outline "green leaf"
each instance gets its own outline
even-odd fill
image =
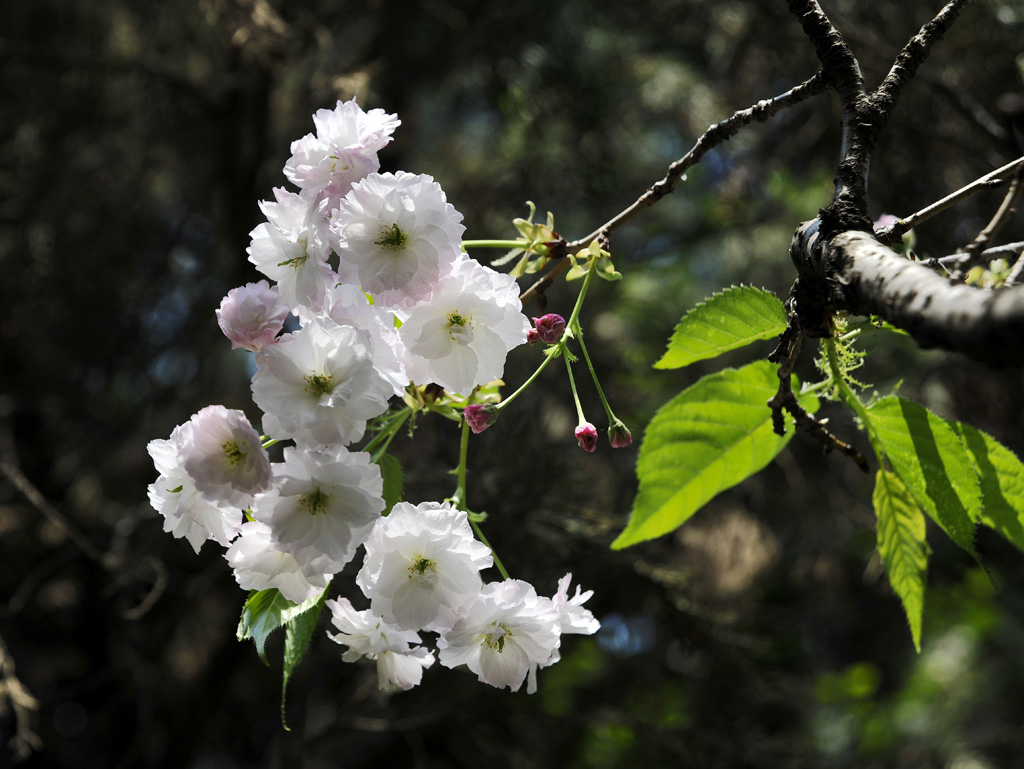
[[[978,480],[969,456],[952,425],[918,404],[895,396],[882,399],[868,408],[872,427],[890,464],[921,508],[964,550],[975,556],[973,540],[976,526],[982,516],[982,499]]]
[[[955,428],[963,441],[979,479],[983,503],[981,523],[995,530],[1020,550],[1024,552],[1024,463],[1012,452],[989,435],[969,425],[957,423]]]
[[[282,684],[281,707],[281,717],[283,729],[291,731],[286,722],[285,712],[287,687],[292,674],[306,652],[318,624],[327,592],[326,588],[317,598],[311,599],[315,603],[306,610],[289,620],[286,625],[286,636],[284,652],[284,664]]]
[[[770,293],[750,286],[735,286],[713,295],[689,311],[677,325],[666,352],[654,367],[660,369],[672,369],[687,366],[697,361],[715,357],[725,352],[743,347],[755,341],[771,338],[782,333],[787,325],[787,316],[782,302]]]
[[[378,463],[381,470],[383,481],[383,496],[385,503],[384,515],[389,514],[396,503],[401,501],[403,492],[403,471],[399,460],[390,454],[384,453],[379,458]]]
[[[781,451],[793,434],[790,428],[784,437],[774,434],[770,408],[765,404],[778,390],[777,366],[762,360],[739,369],[728,369],[705,377],[678,395],[661,408],[646,428],[637,463],[639,489],[628,526],[611,545],[615,550],[666,534],[681,525],[706,503],[722,491],[733,486],[764,467]],[[818,400],[808,393],[798,400],[810,413],[818,409]]]
[[[251,591],[243,607],[236,635],[239,642],[250,638],[254,640],[260,659],[269,666],[265,651],[266,640],[271,633],[294,617],[308,610],[315,604],[319,597],[315,597],[299,605],[287,600],[275,587],[261,591]]]
[[[873,501],[877,522],[877,546],[891,586],[900,599],[907,617],[915,648],[920,652],[920,643],[928,553],[925,518],[911,493],[896,474],[885,470],[878,470],[873,497]]]

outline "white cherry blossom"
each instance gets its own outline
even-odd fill
[[[254,494],[268,489],[271,474],[269,458],[260,441],[260,437],[241,410],[229,410],[220,404],[203,408],[182,426],[178,448],[179,460],[200,494],[209,502],[240,508],[249,507]]]
[[[401,123],[396,116],[377,108],[365,113],[353,99],[347,102],[339,101],[333,110],[321,109],[312,116],[317,135],[309,134],[291,144],[292,155],[285,164],[284,173],[289,180],[317,200],[328,200],[331,211],[335,206],[337,199],[348,191],[352,184],[380,168],[377,152],[392,140],[391,134]]]
[[[252,383],[253,400],[265,413],[262,429],[274,438],[291,438],[311,446],[354,442],[362,437],[367,420],[383,413],[394,388],[375,370],[368,332],[337,324],[329,318],[317,317],[302,328],[284,336],[274,345],[263,350],[256,358],[257,370]]]
[[[346,598],[326,601],[325,605],[331,612],[333,625],[340,632],[327,635],[335,642],[349,647],[342,656],[343,661],[353,662],[365,656],[377,663],[378,685],[381,690],[396,688],[407,690],[420,683],[423,671],[434,663],[433,654],[423,647],[409,645],[420,643],[421,639],[415,631],[403,630],[388,624],[368,610],[356,611]]]
[[[157,439],[149,442],[147,449],[160,476],[148,488],[149,500],[154,509],[164,517],[163,530],[178,538],[184,537],[198,554],[205,540],[212,539],[226,547],[239,533],[243,517],[240,509],[221,504],[212,504],[201,496],[179,459],[179,449],[182,439],[182,426],[177,426],[168,440]]]
[[[317,310],[322,306],[327,289],[338,280],[328,261],[330,246],[326,237],[326,202],[318,205],[302,196],[280,188],[274,188],[276,202],[263,201],[259,204],[268,221],[259,225],[250,233],[251,243],[248,249],[249,259],[262,274],[277,282],[281,301],[291,307],[303,305]]]
[[[233,570],[236,581],[241,588],[248,590],[263,590],[277,588],[285,598],[297,605],[317,595],[325,589],[332,574],[316,573],[307,574],[294,556],[281,550],[274,545],[271,528],[257,520],[242,524],[241,533],[224,555]]]
[[[284,448],[284,463],[273,464],[273,483],[269,491],[256,497],[251,516],[271,528],[274,545],[294,556],[307,572],[338,573],[352,559],[357,548],[364,542],[384,508],[382,475],[378,466],[370,463],[370,455],[363,452],[353,453],[340,446],[320,451]]]
[[[478,594],[482,585],[479,571],[492,565],[490,549],[475,539],[466,514],[446,504],[429,502],[414,506],[408,503],[396,504],[389,516],[378,519],[366,543],[366,559],[355,580],[365,595],[371,599],[371,610],[386,621],[404,629],[445,630],[457,620],[459,607]]]
[[[360,284],[363,289],[373,295],[376,303],[388,307],[404,307],[429,295],[441,278],[449,273],[460,252],[460,242],[465,229],[461,224],[462,215],[449,204],[441,187],[429,176],[399,172],[371,175],[354,185],[339,203],[331,218],[330,235],[340,261],[339,271],[346,281]]]
[[[516,692],[529,674],[532,665],[539,665],[548,661],[560,642],[558,613],[550,599],[538,596],[531,584],[518,580],[511,579],[484,586],[477,598],[462,608],[462,617],[438,639],[439,661],[443,666],[451,668],[464,664],[483,682],[499,688],[507,687]]]
[[[406,348],[406,372],[418,385],[433,382],[454,393],[468,395],[475,386],[485,384],[501,377],[508,351],[525,342],[531,324],[521,311],[518,288],[511,276],[500,274],[464,256],[457,261],[451,274],[432,294],[429,299],[411,308],[399,332]]]

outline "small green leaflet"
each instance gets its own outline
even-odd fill
[[[782,302],[769,292],[749,286],[735,286],[713,295],[689,311],[678,324],[669,343],[667,351],[654,367],[658,369],[671,369],[683,367],[698,361],[715,357],[725,352],[743,347],[755,341],[767,339],[781,334],[787,326],[787,316]]]
[[[314,607],[322,596],[317,596],[297,605],[287,599],[275,588],[261,591],[251,591],[249,596],[243,607],[236,635],[239,642],[252,637],[259,655],[264,664],[269,665],[265,652],[266,639],[273,631],[287,623],[292,619]]]
[[[389,514],[396,503],[401,501],[403,492],[403,471],[399,460],[392,455],[385,453],[378,458],[377,463],[379,464],[383,480],[383,496],[385,503],[384,515]]]
[[[896,474],[885,470],[878,470],[872,501],[877,519],[877,546],[891,586],[902,602],[916,650],[920,652],[920,643],[928,553],[925,517],[907,488]]]
[[[312,599],[315,603],[307,610],[295,616],[287,622],[284,655],[284,664],[282,684],[281,707],[281,722],[286,731],[290,731],[285,719],[286,692],[291,675],[306,651],[317,627],[327,592],[326,588],[317,598]]]
[[[988,434],[962,423],[956,423],[954,427],[964,443],[980,482],[983,505],[981,523],[997,531],[1020,550],[1024,552],[1024,465],[1018,457]]]
[[[680,526],[717,494],[737,484],[764,467],[780,452],[793,435],[792,428],[783,437],[774,434],[770,410],[766,403],[778,390],[777,366],[765,361],[757,361],[739,369],[728,369],[705,377],[664,405],[646,428],[637,463],[637,474],[640,486],[628,526],[612,544],[613,549],[619,549],[666,534]],[[798,400],[809,413],[816,411],[819,404],[814,395],[804,395]]]
[[[921,508],[963,549],[974,555],[974,530],[982,515],[982,499],[978,480],[969,457],[952,425],[916,403],[890,395],[868,408],[872,427],[893,469]]]

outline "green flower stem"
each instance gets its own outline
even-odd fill
[[[535,380],[553,358],[568,352],[566,345],[566,337],[562,338],[556,347],[550,348],[546,351],[544,359],[532,375],[513,393],[496,406],[496,414],[499,414]],[[571,324],[575,324],[576,329],[581,335],[578,319],[585,295],[597,260],[593,259],[584,280],[574,308],[567,323],[567,328],[570,332],[567,336],[571,337],[574,333],[571,329]]]
[[[577,338],[583,355],[600,398],[605,410],[610,425],[614,425],[618,422],[620,422],[612,410],[603,391],[583,340],[583,335],[581,329]]]
[[[497,554],[486,538],[477,522],[470,520],[471,525],[480,541],[491,550],[494,563],[502,576],[506,580],[511,578],[508,572],[502,563]]]
[[[457,482],[457,488],[450,500],[453,505],[459,509],[469,512],[468,506],[466,503],[466,489],[467,467],[469,433],[470,431],[468,422],[463,420],[461,430],[459,464],[455,471]]]
[[[591,257],[587,272],[584,278],[582,286],[575,305],[571,314],[567,322],[567,328],[572,336],[578,332],[581,333],[579,322],[579,314],[592,277],[595,271],[597,261],[597,257]]]
[[[469,513],[469,509],[466,503],[466,487],[468,448],[470,428],[468,424],[464,419],[461,430],[459,465],[455,471],[457,486],[455,493],[448,500],[454,507]],[[469,520],[479,540],[490,549],[494,563],[504,579],[510,579],[509,575],[493,548],[483,533],[478,523],[470,515]]]
[[[587,421],[584,415],[577,391],[568,354],[563,354],[565,361],[572,392],[578,416],[579,424],[583,424]]]
[[[266,440],[261,444],[264,449],[266,449],[275,445],[280,442],[281,439],[272,439]],[[270,436],[261,436],[261,442],[268,438]]]
[[[500,414],[503,409],[507,406],[527,388],[540,374],[549,363],[553,356],[548,354],[535,371],[517,390],[495,407],[496,414]]]
[[[365,452],[373,453],[382,442],[386,446],[408,418],[411,414],[411,409],[407,406],[387,420],[374,437],[361,450]]]
[[[461,242],[461,246],[463,250],[470,248],[483,248],[522,249],[527,245],[523,241],[511,240],[466,240]]]
[[[833,381],[846,404],[853,410],[865,428],[870,443],[880,466],[884,466],[885,455],[875,431],[869,414],[863,404],[847,383],[843,375],[836,350],[836,343],[834,339],[830,338],[825,340],[827,357]]]

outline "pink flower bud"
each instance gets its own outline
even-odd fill
[[[463,415],[465,420],[474,434],[479,434],[489,427],[497,418],[497,410],[495,406],[488,404],[470,404],[464,408]]]
[[[537,334],[540,340],[548,344],[556,344],[561,338],[566,326],[566,321],[561,315],[550,313],[538,318],[532,318]]]
[[[631,446],[632,438],[629,430],[621,421],[617,420],[608,428],[608,438],[613,448],[619,448]]]
[[[584,422],[579,424],[575,430],[575,435],[581,448],[591,453],[595,451],[598,443],[598,436],[595,426],[588,422]]]
[[[266,280],[230,290],[216,312],[219,326],[225,335],[232,343],[232,349],[240,348],[258,353],[263,347],[274,343],[276,336],[282,329],[290,308],[280,303],[277,288],[271,288]]]
[[[531,346],[541,340],[539,335],[536,329],[529,329],[527,335],[527,341]]]

